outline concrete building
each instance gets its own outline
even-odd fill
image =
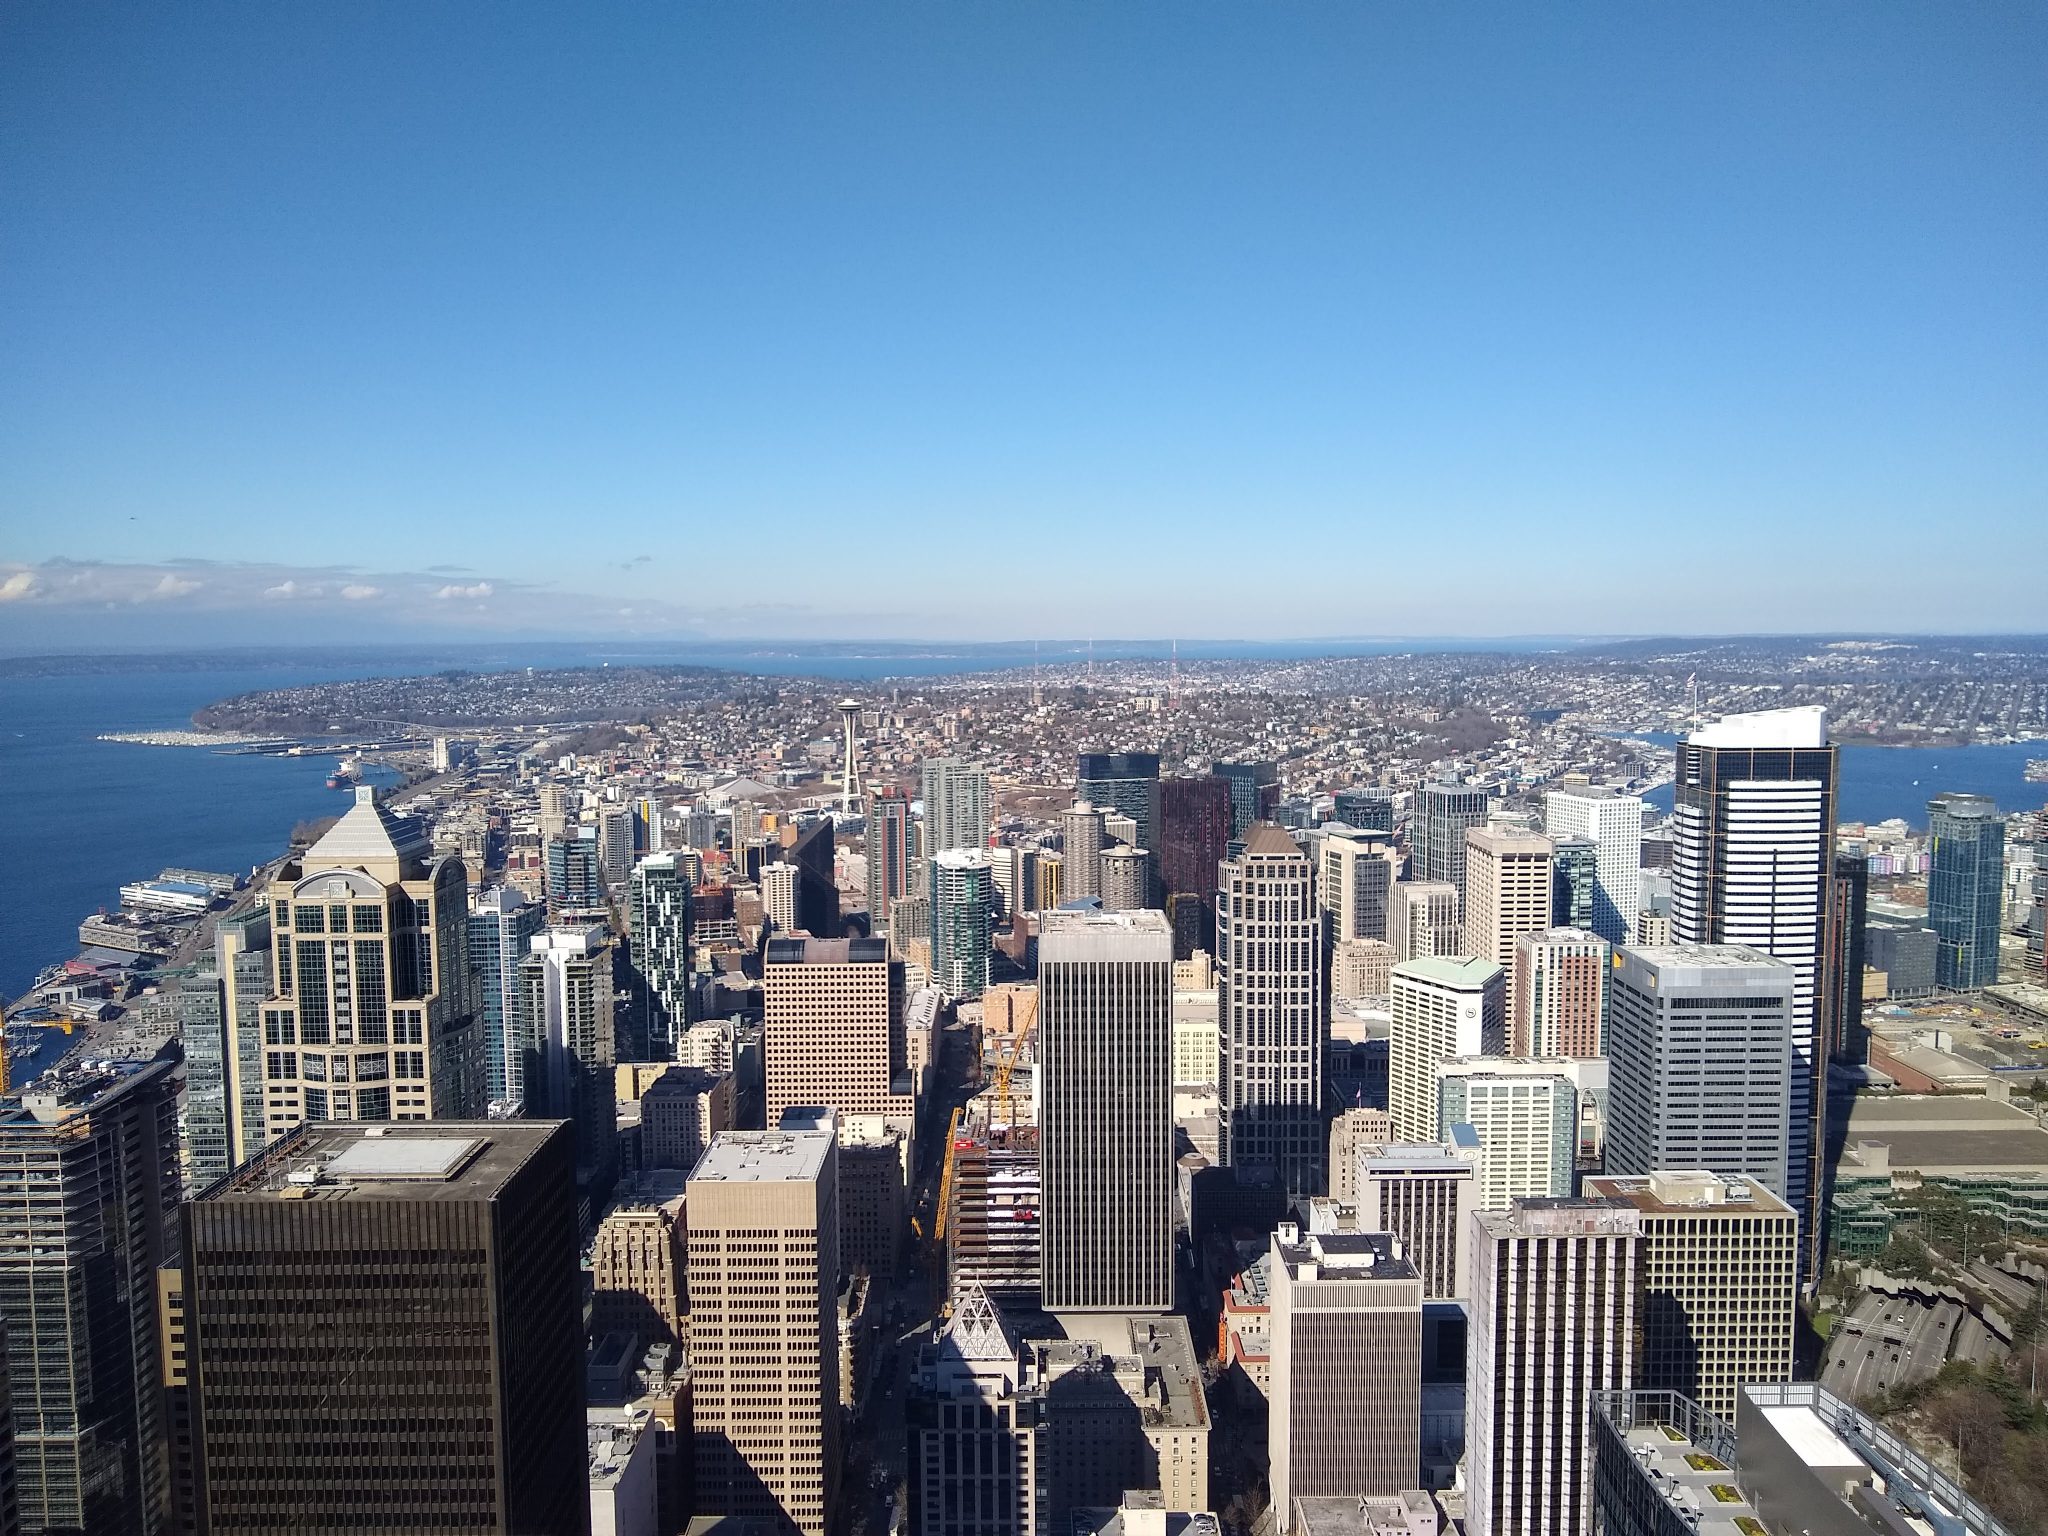
[[[870,795],[866,819],[866,899],[871,933],[878,936],[888,933],[892,904],[911,893],[911,806],[902,789],[891,786]]]
[[[520,971],[522,1030],[538,1046],[526,1076],[529,1115],[570,1120],[575,1126],[577,1180],[595,1216],[617,1173],[618,1157],[614,1084],[616,1057],[616,951],[603,925],[551,929],[535,936]]]
[[[1104,850],[1101,859],[1101,899],[1104,909],[1112,911],[1138,910],[1153,904],[1148,900],[1150,859],[1146,850],[1119,843]]]
[[[677,1065],[668,1068],[639,1094],[642,1167],[686,1172],[694,1167],[717,1133],[733,1128],[735,1113],[735,1081],[731,1071],[691,1065]]]
[[[657,1425],[640,1409],[591,1408],[587,1415],[589,1512],[591,1536],[665,1536],[660,1516]]]
[[[1466,854],[1465,834],[1471,828],[1485,826],[1492,799],[1490,790],[1446,783],[1424,783],[1415,792],[1410,824],[1411,875],[1415,881],[1450,884],[1462,900],[1465,892]]]
[[[693,882],[674,851],[649,854],[631,870],[626,903],[631,967],[637,982],[635,989],[638,1017],[634,1022],[635,1044],[644,1060],[673,1060],[676,1041],[692,1022],[691,921]]]
[[[600,807],[598,813],[598,857],[601,874],[608,889],[615,889],[625,884],[634,862],[635,844],[634,817],[632,807],[624,803],[609,803]]]
[[[1357,1195],[1358,1154],[1362,1147],[1384,1145],[1394,1139],[1391,1116],[1384,1110],[1359,1107],[1341,1111],[1332,1119],[1329,1135],[1329,1195],[1339,1201],[1352,1201]]]
[[[760,876],[760,894],[764,915],[773,932],[780,935],[796,934],[801,927],[797,914],[798,896],[801,872],[795,864],[786,862],[763,865]]]
[[[1387,940],[1393,888],[1399,869],[1399,856],[1389,831],[1375,832],[1340,824],[1325,825],[1317,842],[1317,899],[1324,921],[1326,941],[1332,945],[1361,940]]]
[[[925,759],[922,770],[923,810],[923,854],[927,858],[951,849],[979,849],[987,846],[991,806],[988,770],[957,756]]]
[[[1333,1001],[1352,1003],[1386,998],[1390,992],[1392,967],[1396,963],[1393,945],[1378,939],[1341,940],[1332,948],[1330,989]]]
[[[184,1318],[204,1528],[216,1530],[360,1529],[587,1532],[582,1325],[572,1131],[558,1122],[480,1121],[415,1125],[307,1124],[183,1209]]]
[[[1446,882],[1400,881],[1394,886],[1391,899],[1389,937],[1396,963],[1423,958],[1442,958],[1458,955],[1463,940],[1458,887]]]
[[[1023,1388],[1034,1398],[1039,1429],[1038,1476],[1045,1493],[1040,1512],[1051,1530],[1063,1528],[1077,1510],[1117,1506],[1128,1489],[1156,1489],[1163,1509],[1204,1510],[1210,1505],[1210,1441],[1213,1425],[1187,1320],[1178,1314],[1137,1316],[1111,1313],[1062,1316],[1065,1337],[1025,1340]]]
[[[1070,910],[1041,915],[1039,1067],[1041,1181],[1044,1198],[1042,1295],[1047,1310],[1162,1311],[1172,1306],[1173,1206],[1171,936],[1162,914],[1150,911],[1111,913]]]
[[[687,1227],[681,1175],[672,1174],[667,1186],[655,1185],[629,1196],[610,1211],[598,1225],[591,1252],[590,1270],[593,1290],[590,1329],[593,1338],[616,1332],[632,1334],[642,1348],[659,1343],[679,1348],[687,1333],[686,1266]]]
[[[1998,983],[2003,894],[2005,822],[1992,798],[1980,795],[1952,793],[1930,799],[1928,920],[1937,937],[1936,982],[1942,989],[1975,990]]]
[[[988,987],[991,925],[994,907],[993,882],[986,850],[961,848],[944,851],[931,857],[931,960],[933,984],[956,1000],[978,999]]]
[[[938,1338],[920,1352],[909,1400],[909,1524],[913,1536],[1033,1536],[1040,1531],[1037,1402],[1024,1390],[1020,1350],[985,1289],[972,1283],[955,1288],[952,1314]]]
[[[1436,1536],[1443,1529],[1441,1512],[1433,1496],[1423,1489],[1409,1489],[1385,1498],[1349,1499],[1343,1498],[1295,1499],[1291,1528],[1293,1536]]]
[[[467,927],[468,960],[478,979],[478,1015],[484,1041],[487,1104],[497,1104],[507,1113],[516,1105],[523,1111],[526,1099],[525,1075],[538,1043],[524,1034],[520,1000],[519,967],[531,950],[531,939],[546,928],[546,908],[508,886],[493,886],[474,895]]]
[[[1640,797],[1619,793],[1606,786],[1567,786],[1545,793],[1545,830],[1553,839],[1585,839],[1595,846],[1591,921],[1579,924],[1574,913],[1573,926],[1585,926],[1611,944],[1632,943],[1637,913],[1641,910],[1640,885],[1644,803]]]
[[[1479,1147],[1479,1205],[1486,1209],[1505,1209],[1516,1198],[1569,1196],[1573,1191],[1579,1135],[1579,1097],[1566,1060],[1534,1058],[1484,1057],[1455,1059],[1438,1066],[1439,1122],[1447,1136],[1451,1127],[1468,1124],[1477,1135]]]
[[[717,1137],[687,1183],[689,1348],[692,1363],[696,1508],[700,1513],[759,1518],[810,1536],[822,1536],[833,1524],[840,1469],[839,1356],[835,1302],[838,1269],[836,1136],[828,1132],[726,1132]]]
[[[1610,949],[1607,941],[1583,929],[1553,928],[1521,935],[1515,944],[1511,993],[1509,1049],[1516,1055],[1587,1058],[1604,1055]]]
[[[1757,950],[1735,945],[1679,945],[1668,949],[1617,950],[1610,994],[1609,1057],[1610,1077],[1605,1166],[1609,1172],[1643,1174],[1670,1168],[1703,1168],[1720,1175],[1751,1175],[1782,1198],[1789,1196],[1790,1128],[1787,1108],[1794,1071],[1793,1037],[1798,983],[1794,968]]]
[[[903,962],[891,959],[887,942],[880,939],[770,939],[762,970],[765,1115],[770,1125],[779,1125],[785,1111],[798,1106],[828,1106],[844,1116],[874,1116],[908,1127],[915,1115],[910,1091],[904,1021],[905,983]]]
[[[1441,1063],[1460,1057],[1499,1054],[1504,1046],[1504,977],[1498,964],[1479,958],[1416,959],[1397,965],[1391,973],[1391,1025],[1389,1039],[1389,1106],[1396,1134],[1406,1143],[1439,1141],[1436,1069]]]
[[[1798,1286],[1798,1228],[1796,1215],[1786,1203],[1754,1179],[1693,1171],[1586,1179],[1585,1195],[1626,1201],[1641,1213],[1642,1259],[1637,1311],[1642,1335],[1636,1370],[1636,1387],[1680,1393],[1719,1416],[1733,1417],[1742,1385],[1791,1381]]]
[[[1553,899],[1553,846],[1547,836],[1477,827],[1466,832],[1466,869],[1462,953],[1491,960],[1502,968],[1505,982],[1505,1005],[1510,1017],[1515,1016],[1520,1000],[1515,978],[1518,943],[1526,935],[1545,932],[1551,927]]]
[[[1471,1298],[1470,1257],[1470,1217],[1478,1207],[1478,1146],[1468,1128],[1460,1128],[1460,1135],[1444,1143],[1421,1145],[1396,1143],[1360,1146],[1355,1158],[1356,1205],[1360,1227],[1394,1233],[1418,1273],[1424,1302],[1462,1301]]]
[[[1593,1530],[1591,1413],[1596,1394],[1631,1389],[1637,1313],[1636,1279],[1641,1257],[1641,1214],[1628,1202],[1602,1199],[1520,1200],[1506,1211],[1478,1211],[1472,1219],[1472,1298],[1466,1428],[1467,1528],[1497,1536],[1589,1536]]]
[[[1219,1084],[1220,1152],[1227,1167],[1273,1169],[1289,1192],[1318,1193],[1326,1186],[1322,1093],[1326,1027],[1321,971],[1323,936],[1311,864],[1290,835],[1268,822],[1249,828],[1241,856],[1222,865],[1218,898],[1219,1016],[1222,1054]]]
[[[1213,988],[1202,990],[1184,990],[1176,987],[1173,996],[1173,1080],[1176,1086],[1217,1085],[1220,1074],[1220,993]]]
[[[1079,801],[1061,814],[1062,858],[1060,873],[1062,901],[1073,901],[1102,896],[1102,857],[1108,840],[1102,809],[1086,801]]]
[[[1377,1497],[1397,1494],[1419,1480],[1422,1283],[1397,1238],[1387,1233],[1307,1235],[1288,1222],[1273,1235],[1270,1295],[1271,1379],[1268,1421],[1268,1464],[1273,1509],[1291,1511],[1296,1497]]]

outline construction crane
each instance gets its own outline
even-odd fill
[[[938,1192],[934,1220],[933,1240],[935,1245],[943,1246],[946,1234],[955,1168],[955,1161],[959,1140],[958,1134],[962,1110],[956,1106],[950,1118],[945,1156]]]
[[[1032,996],[1029,1003],[1029,1011],[1023,1024],[1011,1038],[1008,1049],[1000,1054],[994,1077],[993,1089],[997,1104],[997,1117],[1007,1126],[1015,1124],[1012,1078],[1017,1060],[1032,1037],[1036,1023],[1036,997]]]

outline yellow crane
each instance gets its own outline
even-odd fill
[[[961,1109],[957,1106],[952,1112],[948,1128],[945,1155],[937,1197],[933,1237],[934,1244],[942,1246],[945,1240],[954,1175]]]
[[[1014,1099],[1012,1091],[1012,1077],[1016,1061],[1036,1029],[1036,992],[1029,995],[1024,1021],[1010,1038],[1008,1049],[1000,1052],[994,1078],[994,1093],[997,1103],[998,1118],[1006,1125],[1014,1125]]]

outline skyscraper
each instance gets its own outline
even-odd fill
[[[228,1037],[229,1112],[233,1162],[239,1162],[255,1155],[268,1140],[265,1107],[263,1005],[271,993],[275,970],[271,951],[270,906],[260,900],[253,907],[221,919],[215,930],[216,965],[223,991],[223,1014]]]
[[[641,1017],[636,1023],[637,1046],[645,1060],[673,1060],[676,1040],[692,1023],[691,926],[692,883],[674,852],[648,854],[631,872],[627,905],[631,968],[638,980],[635,991]]]
[[[825,1106],[844,1116],[876,1116],[908,1126],[915,1105],[911,1097],[894,1093],[900,1078],[907,1090],[903,963],[891,959],[885,939],[777,939],[768,940],[763,971],[765,1119],[779,1126],[785,1111],[798,1106]]]
[[[1102,878],[1101,901],[1106,910],[1136,910],[1149,906],[1150,860],[1146,850],[1119,843],[1105,850],[1101,860]]]
[[[1326,1032],[1322,982],[1322,925],[1316,902],[1312,866],[1292,837],[1271,823],[1257,823],[1246,833],[1243,856],[1223,864],[1218,902],[1218,989],[1221,1059],[1219,1090],[1219,1146],[1225,1166],[1274,1169],[1289,1191],[1307,1196],[1325,1188],[1322,1082]]]
[[[597,910],[605,904],[604,868],[599,849],[597,827],[585,825],[571,825],[560,838],[548,839],[544,848],[546,892],[550,913]]]
[[[979,849],[987,845],[991,805],[988,770],[957,757],[928,758],[923,762],[924,854],[927,860],[938,853],[957,848]]]
[[[1523,935],[1544,932],[1551,927],[1553,892],[1552,844],[1546,836],[1476,827],[1466,832],[1466,884],[1463,905],[1463,952],[1491,960],[1502,967],[1506,980],[1506,1006],[1512,1015],[1519,1004],[1515,978],[1516,945]]]
[[[1864,854],[1842,850],[1837,854],[1826,945],[1821,971],[1823,985],[1820,1001],[1823,1034],[1822,1045],[1829,1059],[1851,1065],[1866,1065],[1869,1057],[1869,1030],[1864,1020],[1864,971],[1867,963],[1868,869]]]
[[[1389,1105],[1397,1138],[1408,1143],[1440,1142],[1436,1068],[1457,1057],[1499,1054],[1504,1044],[1504,979],[1499,965],[1482,958],[1431,958],[1407,961],[1394,967],[1391,978],[1391,1020],[1389,1042]]]
[[[1592,1394],[1632,1387],[1642,1215],[1626,1201],[1602,1199],[1516,1201],[1509,1210],[1479,1211],[1473,1218],[1473,1274],[1466,1431],[1467,1529],[1495,1536],[1591,1536]]]
[[[1791,1044],[1797,1005],[1797,973],[1789,964],[1744,946],[1696,946],[1617,950],[1611,981],[1608,1037],[1610,1079],[1604,1167],[1612,1174],[1645,1174],[1664,1169],[1703,1169],[1726,1176],[1750,1175],[1784,1198],[1793,1126],[1787,1111],[1795,1061]]]
[[[176,1025],[185,1061],[183,1128],[187,1190],[196,1192],[224,1176],[238,1160],[231,1139],[232,1045],[224,1011],[224,993],[214,953],[203,952],[197,964],[156,973],[159,995]]]
[[[1587,1058],[1604,1055],[1610,950],[1607,942],[1591,932],[1568,927],[1523,934],[1516,942],[1513,964],[1510,1052],[1523,1056]]]
[[[760,888],[763,914],[771,930],[778,934],[787,935],[799,932],[803,928],[798,916],[798,890],[801,871],[793,864],[779,862],[762,866]]]
[[[1280,787],[1276,765],[1270,762],[1232,763],[1218,762],[1212,765],[1212,774],[1227,781],[1231,798],[1232,818],[1231,841],[1241,841],[1254,823],[1273,820],[1279,805]]]
[[[2004,820],[1993,801],[1982,795],[1951,793],[1934,796],[1929,803],[1931,864],[1928,885],[1929,925],[1937,934],[1936,977],[1939,987],[1969,991],[1998,983],[2003,892]]]
[[[536,1044],[525,1079],[528,1114],[573,1121],[577,1181],[596,1209],[618,1171],[613,1068],[616,1062],[615,948],[602,924],[585,928],[548,930],[534,936],[520,972],[521,1034]]]
[[[835,1195],[837,1184],[835,1136],[829,1131],[722,1132],[700,1162],[687,1183],[689,1340],[693,1385],[696,1502],[700,1514],[751,1516],[806,1536],[822,1536],[830,1528],[839,1481],[839,1346],[835,1299],[839,1269]]]
[[[1462,1301],[1471,1298],[1470,1255],[1470,1216],[1478,1207],[1478,1148],[1469,1136],[1461,1141],[1420,1145],[1396,1143],[1361,1148],[1357,1157],[1356,1196],[1361,1226],[1367,1230],[1381,1230],[1396,1234],[1419,1274],[1424,1302]]]
[[[635,822],[632,806],[621,801],[603,804],[598,813],[598,860],[607,889],[615,889],[625,884],[634,861],[635,847]]]
[[[1695,731],[1678,749],[1673,821],[1671,922],[1674,944],[1747,945],[1792,965],[1796,983],[1791,1037],[1795,1061],[1789,1104],[1789,1166],[1785,1184],[1772,1186],[1799,1211],[1805,1233],[1818,1232],[1820,1180],[1813,1175],[1814,1150],[1822,1145],[1825,1059],[1819,1049],[1818,995],[1834,863],[1836,751],[1828,742],[1826,711],[1813,706],[1732,716]],[[1705,1160],[1666,1157],[1654,1167],[1716,1167]]]
[[[1365,787],[1337,791],[1333,797],[1333,816],[1335,820],[1363,831],[1379,833],[1390,836],[1394,830],[1393,796],[1390,790]]]
[[[589,1531],[584,1455],[583,1330],[570,1130],[558,1123],[494,1121],[382,1126],[305,1125],[183,1210],[186,1349],[201,1473],[200,1502],[212,1531],[458,1530],[495,1533]]]
[[[1107,842],[1102,810],[1087,801],[1079,801],[1061,814],[1063,851],[1061,869],[1062,897],[1068,901],[1101,897],[1102,856]]]
[[[1325,937],[1331,945],[1357,939],[1385,940],[1388,936],[1390,909],[1399,861],[1390,834],[1327,827],[1317,841],[1319,864],[1317,886],[1318,904],[1325,920]]]
[[[0,1233],[0,1322],[4,1322],[22,1529],[96,1536],[152,1536],[164,1528],[169,1492],[163,1463],[156,1269],[176,1254],[176,1214],[179,1198],[175,1085],[170,1062],[64,1069],[0,1100],[0,1189],[5,1189],[8,1218]]]
[[[1411,876],[1415,881],[1448,883],[1457,889],[1462,902],[1465,893],[1466,831],[1485,826],[1492,796],[1488,790],[1444,783],[1424,783],[1416,792],[1410,826]]]
[[[1039,949],[1040,1155],[1043,1214],[1042,1298],[1046,1310],[1163,1311],[1172,1305],[1174,1153],[1171,1072],[1172,939],[1163,914],[1149,910],[1116,913],[1066,910],[1043,913]]]
[[[467,944],[468,886],[465,866],[457,856],[434,856],[419,825],[391,815],[364,786],[352,806],[305,854],[282,865],[269,889],[275,964],[272,995],[263,1002],[266,1120],[271,1137],[304,1120],[408,1120],[473,1117],[485,1105],[485,1050]]]
[[[892,785],[870,795],[866,823],[866,894],[871,934],[886,934],[892,904],[910,893],[910,804],[902,789]]]
[[[1604,786],[1554,788],[1545,795],[1545,829],[1555,839],[1587,839],[1595,845],[1593,907],[1589,924],[1582,924],[1612,943],[1632,943],[1641,902],[1640,891],[1643,803],[1640,797],[1620,794]]]
[[[958,1001],[978,998],[986,991],[989,977],[991,916],[993,908],[992,878],[986,851],[979,848],[956,848],[936,854],[931,859],[932,911],[931,962],[933,984]]]
[[[1554,854],[1553,919],[1556,926],[1592,932],[1597,894],[1597,866],[1599,845],[1590,838],[1571,835],[1559,836],[1552,832]]]
[[[531,938],[546,927],[546,909],[509,886],[486,887],[473,898],[467,929],[468,960],[478,979],[478,1014],[484,1040],[487,1102],[508,1107],[525,1103],[525,1070],[536,1043],[522,1032],[518,970],[531,948]]]
[[[1163,905],[1159,885],[1162,823],[1159,760],[1157,753],[1133,752],[1083,752],[1078,755],[1076,797],[1107,811],[1117,811],[1132,818],[1138,826],[1134,845],[1147,851],[1149,862],[1147,905]]]
[[[1447,882],[1396,881],[1391,892],[1388,938],[1398,963],[1413,959],[1453,957],[1459,954],[1463,938],[1460,920],[1460,900],[1457,888]]]
[[[779,845],[770,845],[770,865],[763,868],[764,883],[768,869],[779,863],[796,871],[790,889],[791,919],[786,931],[802,931],[818,938],[838,937],[840,926],[839,896],[836,882],[834,825],[829,817],[818,817],[786,830]]]
[[[1213,775],[1202,777],[1175,777],[1161,781],[1162,844],[1159,850],[1161,876],[1167,900],[1175,907],[1191,903],[1194,916],[1188,944],[1180,941],[1177,929],[1176,958],[1184,959],[1197,948],[1213,951],[1218,866],[1228,856],[1233,820],[1229,781]]]
[[[1438,1066],[1438,1122],[1447,1136],[1453,1126],[1470,1125],[1479,1138],[1479,1207],[1504,1210],[1517,1197],[1565,1197],[1573,1192],[1579,1125],[1579,1097],[1565,1062],[1529,1058],[1481,1057],[1455,1059]]]

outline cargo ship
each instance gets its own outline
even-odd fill
[[[362,763],[360,757],[347,757],[340,760],[335,770],[326,780],[326,787],[330,789],[340,789],[349,787],[362,777]]]

